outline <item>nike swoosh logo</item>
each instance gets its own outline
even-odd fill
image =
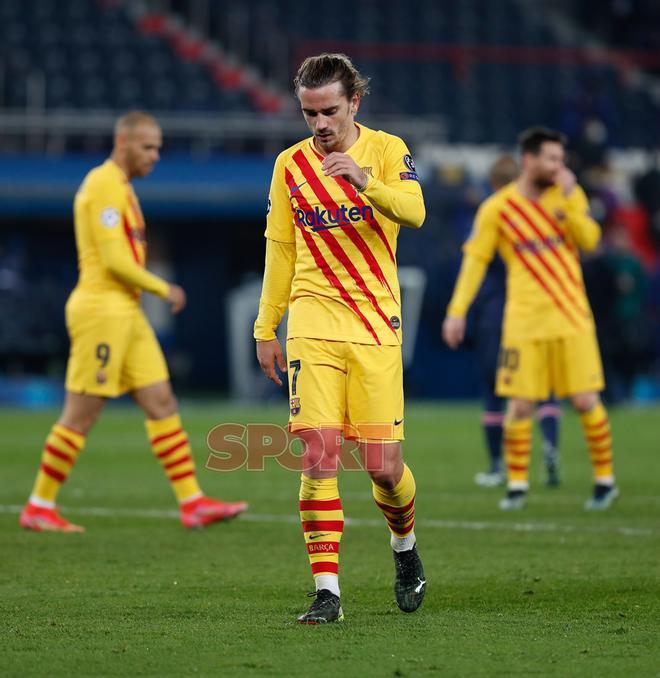
[[[330,533],[325,533],[321,534],[311,535],[310,534],[309,539],[312,540],[327,536],[330,536]]]
[[[426,580],[422,580],[418,578],[419,584],[415,589],[415,593],[420,593],[422,589],[426,583]]]
[[[294,193],[299,191],[304,185],[308,183],[309,182],[305,181],[298,185],[291,188],[291,193]]]
[[[395,419],[394,422],[394,426],[397,426],[403,423],[404,419],[403,418],[399,420]]]

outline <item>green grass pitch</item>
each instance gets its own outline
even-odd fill
[[[175,504],[161,471],[149,451],[138,410],[112,406],[104,414],[60,499],[66,515],[88,528],[84,535],[35,534],[19,530],[17,511],[29,492],[44,438],[55,414],[0,410],[0,636],[0,672],[3,676],[62,675],[383,676],[660,676],[660,519],[660,408],[613,410],[612,419],[621,499],[608,514],[586,514],[581,508],[591,489],[590,470],[576,416],[567,412],[562,428],[562,487],[544,488],[537,445],[534,456],[529,506],[523,512],[502,515],[495,506],[502,491],[477,488],[471,480],[485,462],[477,407],[408,403],[405,453],[418,481],[418,541],[429,584],[425,605],[414,615],[398,612],[392,594],[393,565],[384,521],[373,505],[366,474],[346,471],[340,483],[348,523],[342,543],[341,578],[345,623],[322,627],[300,627],[293,620],[311,602],[304,595],[313,588],[297,516],[298,475],[269,460],[264,472],[214,472],[204,469],[206,431],[219,422],[283,422],[286,405],[272,409],[242,409],[226,403],[183,404],[184,421],[194,445],[203,486],[210,495],[251,501],[249,515],[202,531],[185,531],[176,520]]]

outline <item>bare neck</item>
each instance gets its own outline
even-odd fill
[[[353,122],[350,132],[344,142],[342,150],[340,152],[344,153],[350,149],[357,141],[360,135],[360,130],[358,126]]]
[[[360,136],[360,130],[357,124],[353,122],[352,128],[340,148],[336,148],[332,151],[328,151],[319,147],[315,138],[312,143],[318,152],[325,156],[332,152],[346,153],[356,142]]]
[[[109,157],[120,169],[128,180],[132,179],[129,174],[128,167],[123,154],[119,153],[115,148]]]
[[[518,179],[517,184],[518,189],[522,195],[531,200],[538,200],[541,196],[544,189],[540,189],[530,178],[523,173]]]

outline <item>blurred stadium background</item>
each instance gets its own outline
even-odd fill
[[[453,354],[440,341],[441,323],[476,206],[487,194],[486,172],[499,153],[513,150],[519,130],[540,123],[559,128],[571,137],[570,160],[605,232],[601,248],[583,262],[607,371],[609,403],[660,401],[660,2],[656,0],[341,0],[323,4],[300,0],[0,0],[0,467],[3,479],[0,506],[0,636],[2,676],[139,675],[307,676],[331,665],[342,676],[658,676],[658,416],[660,406],[612,408],[621,499],[613,511],[596,515],[579,510],[589,491],[589,466],[576,416],[562,423],[562,487],[541,488],[542,455],[533,453],[533,492],[526,513],[499,514],[494,493],[474,486],[472,477],[483,458],[477,404],[436,403],[479,396],[478,377],[470,347]],[[407,449],[419,480],[418,533],[431,589],[419,615],[400,615],[392,608],[390,550],[365,474],[343,473],[342,495],[349,522],[342,546],[342,588],[347,621],[318,633],[291,623],[304,604],[310,575],[297,515],[298,477],[272,461],[264,474],[241,469],[229,476],[203,469],[208,431],[220,421],[285,423],[284,397],[258,373],[250,331],[263,268],[266,199],[275,154],[307,134],[290,83],[301,58],[322,50],[344,50],[373,81],[359,120],[402,136],[412,149],[423,182],[428,218],[420,232],[403,231],[398,245],[405,299],[406,394],[417,401],[406,410]],[[59,408],[68,345],[62,308],[77,278],[72,199],[83,176],[109,153],[114,118],[135,107],[156,114],[166,132],[162,160],[151,177],[134,183],[147,217],[150,267],[187,288],[190,306],[174,319],[157,299],[144,299],[167,354],[177,394],[200,396],[182,407],[205,488],[212,496],[250,500],[250,512],[237,521],[202,533],[181,530],[169,491],[148,451],[138,409],[111,407],[90,436],[90,449],[63,492],[64,512],[88,528],[86,535],[37,534],[17,529],[17,515],[28,493],[43,439]]]
[[[359,118],[366,124],[402,135],[413,150],[422,178],[429,216],[421,232],[401,233],[399,259],[421,287],[419,326],[408,332],[407,396],[417,398],[471,398],[479,394],[470,348],[453,355],[440,342],[440,325],[475,209],[486,194],[485,174],[497,154],[513,148],[518,131],[538,122],[564,130],[571,139],[570,162],[590,196],[594,214],[605,230],[601,248],[584,262],[588,291],[596,314],[608,380],[609,401],[643,401],[660,398],[660,4],[654,0],[409,0],[337,0],[319,16],[317,4],[301,0],[130,0],[0,0],[0,404],[40,406],[59,402],[68,347],[62,308],[77,275],[71,213],[73,195],[84,174],[110,151],[113,119],[128,109],[143,108],[161,120],[166,137],[162,161],[150,178],[134,183],[147,216],[151,267],[180,282],[189,293],[189,308],[173,320],[161,303],[148,301],[149,312],[167,352],[177,391],[260,398],[278,397],[261,378],[238,384],[235,366],[251,360],[250,311],[263,267],[265,205],[273,160],[278,151],[307,134],[290,87],[299,60],[319,51],[345,51],[373,81]]]

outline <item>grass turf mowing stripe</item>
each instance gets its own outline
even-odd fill
[[[422,519],[415,522],[423,528],[462,530],[493,530],[523,532],[594,533],[613,533],[634,537],[657,537],[658,531],[648,528],[639,528],[624,526],[586,526],[564,525],[551,523],[479,521],[462,521]],[[101,517],[118,517],[122,516],[136,518],[175,519],[179,517],[179,512],[175,510],[147,509],[122,509],[99,507],[89,507],[73,508],[59,507],[65,512],[74,515]],[[257,514],[245,513],[239,519],[259,523],[284,523],[297,524],[301,521],[298,515],[276,514]],[[384,528],[384,521],[379,519],[345,518],[345,523],[350,526]],[[23,507],[19,505],[0,505],[0,513],[20,513]]]

